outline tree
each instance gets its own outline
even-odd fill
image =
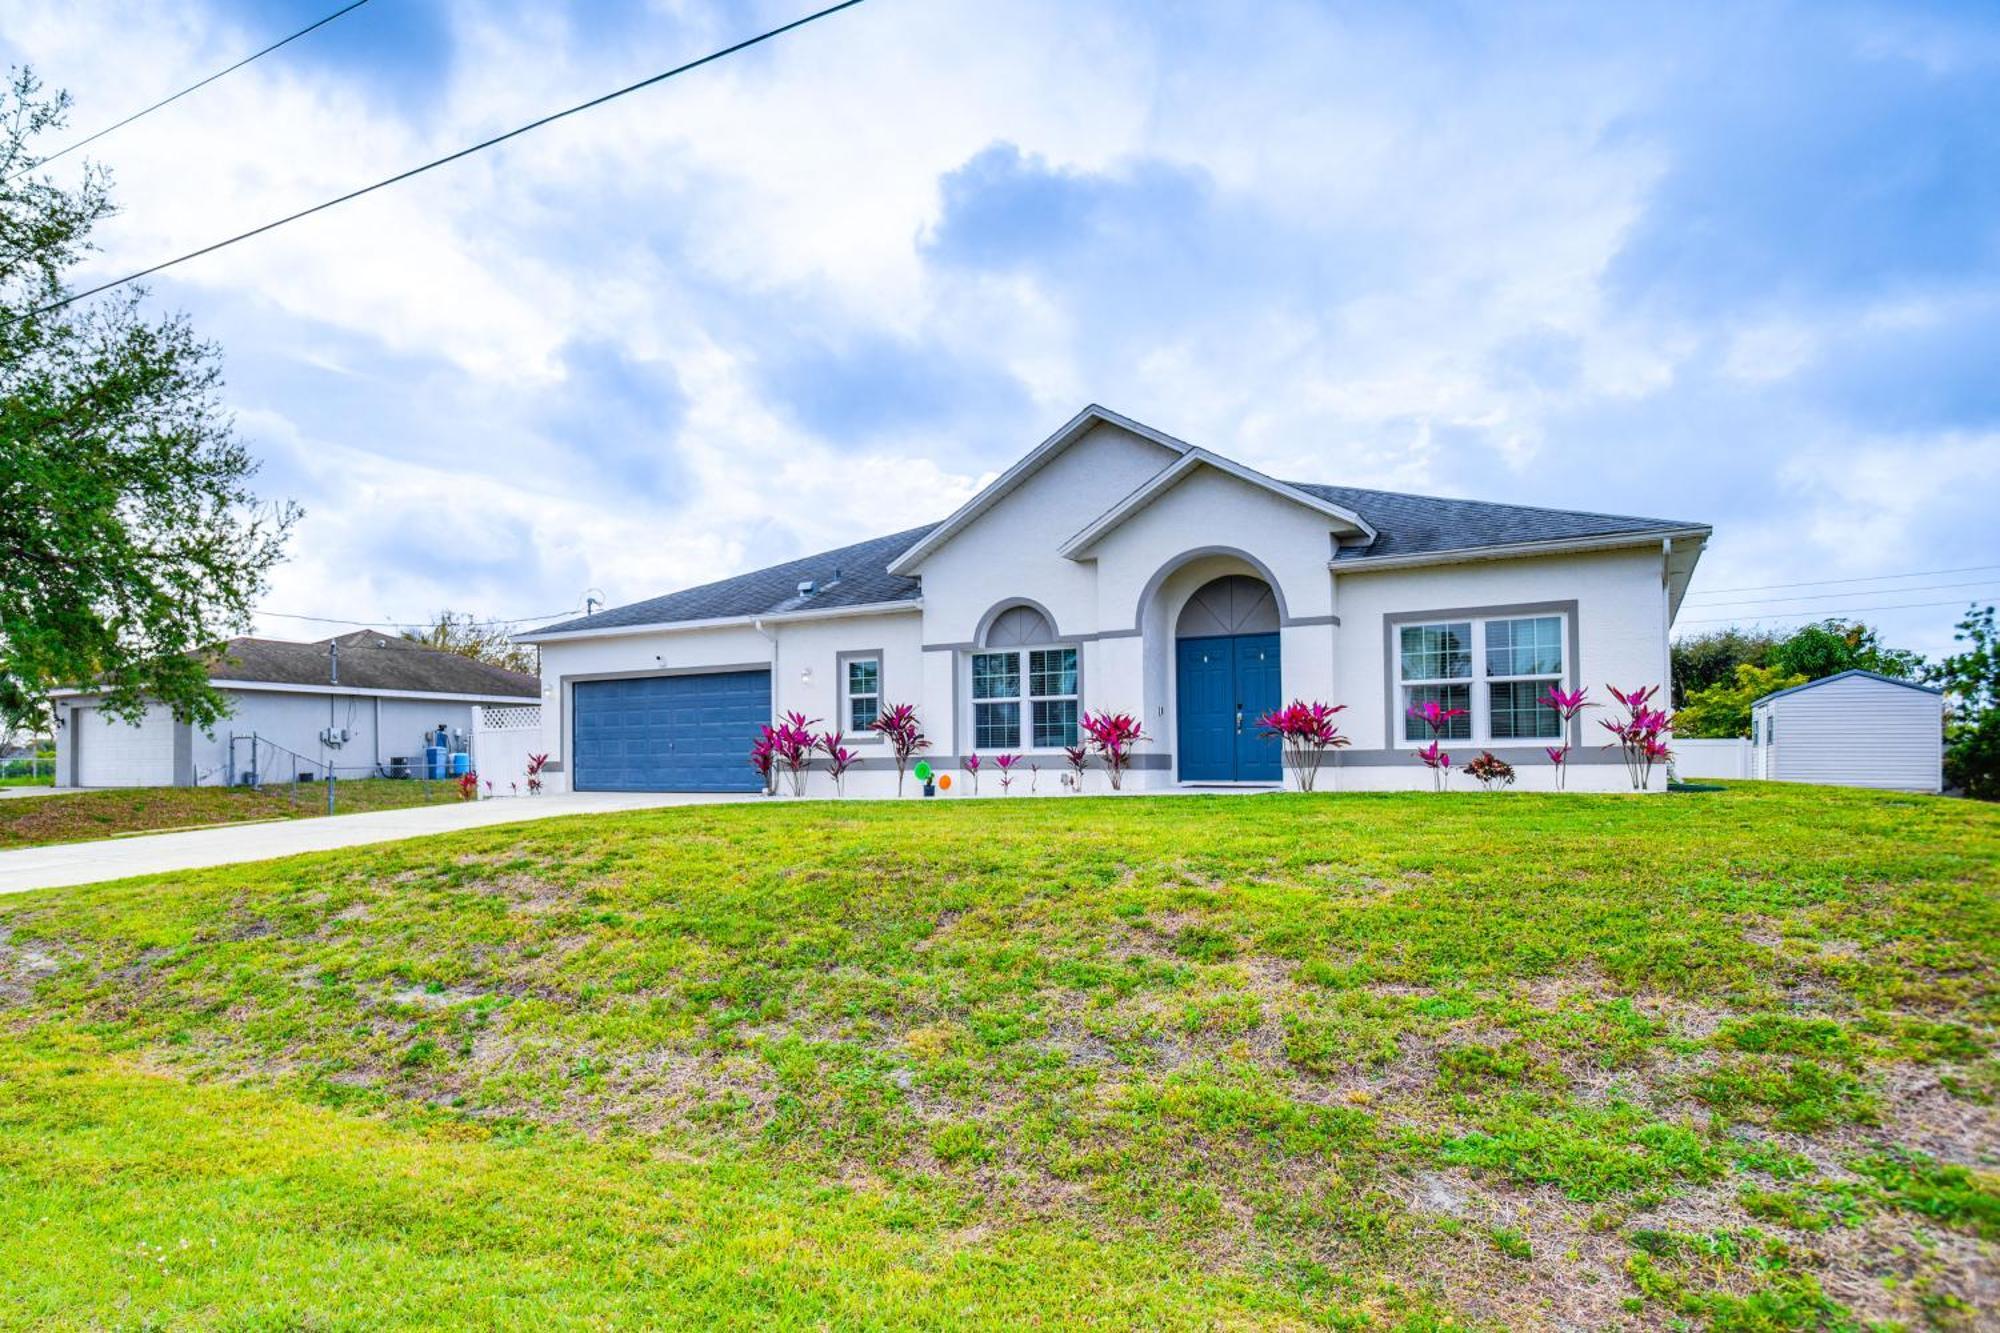
[[[1670,669],[1673,699],[1677,705],[1686,705],[1696,691],[1713,686],[1732,684],[1736,667],[1745,664],[1760,667],[1767,665],[1769,654],[1778,641],[1775,635],[1767,631],[1742,629],[1733,627],[1680,639],[1672,643]]]
[[[1905,650],[1884,648],[1876,630],[1859,622],[1849,624],[1831,619],[1801,628],[1770,650],[1768,664],[1786,674],[1801,674],[1810,679],[1820,679],[1852,669],[1862,669],[1901,679],[1913,678],[1922,672],[1924,664],[1921,656]]]
[[[1926,673],[1928,680],[1944,688],[1951,704],[1946,739],[1945,767],[1948,780],[1974,798],[2000,801],[2000,629],[1996,629],[1995,607],[1972,607],[1958,626],[1954,641],[1969,645],[1966,651],[1948,656]]]
[[[92,681],[112,713],[136,718],[150,698],[168,705],[178,719],[210,726],[226,709],[208,682],[203,661],[233,633],[244,631],[298,510],[291,505],[261,506],[249,487],[257,468],[221,407],[218,356],[178,315],[150,323],[138,314],[143,292],[38,313],[70,292],[64,276],[91,250],[91,229],[114,212],[106,174],[92,167],[68,190],[35,173],[32,143],[64,125],[67,96],[42,97],[32,73],[22,70],[0,92],[0,719],[35,728],[47,718],[50,689]]]
[[[440,612],[426,630],[403,630],[402,638],[433,648],[450,652],[492,665],[529,674],[539,674],[538,651],[531,646],[512,643],[507,632],[490,622],[480,622],[469,613],[461,614],[448,609]]]
[[[1808,682],[1804,674],[1786,675],[1775,669],[1746,664],[1737,665],[1732,682],[1716,684],[1694,692],[1685,706],[1676,713],[1673,731],[1683,739],[1747,737],[1751,734],[1751,706],[1765,695]]]

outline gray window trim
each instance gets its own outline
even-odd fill
[[[878,732],[846,733],[851,718],[848,690],[848,664],[855,660],[874,660],[877,664],[877,696],[878,707],[887,700],[886,653],[880,649],[856,649],[836,653],[836,687],[838,718],[837,729],[845,734],[847,743],[851,745],[883,745],[886,739]]]
[[[1576,689],[1576,682],[1583,679],[1578,600],[1446,608],[1390,613],[1383,616],[1383,641],[1385,678],[1385,743],[1387,752],[1405,755],[1419,746],[1402,738],[1401,679],[1396,643],[1402,625],[1454,620],[1487,620],[1558,614],[1566,618],[1564,689]],[[1566,743],[1574,747],[1581,745],[1582,717],[1570,720]],[[1452,744],[1501,750],[1500,746],[1476,736]],[[1486,682],[1482,663],[1475,659],[1472,685],[1475,690]],[[1514,743],[1510,748],[1520,748],[1523,754],[1540,753]]]

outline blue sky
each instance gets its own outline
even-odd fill
[[[1763,586],[2000,564],[2000,7],[1935,5],[1489,6],[872,1],[789,38],[153,280],[155,304],[185,310],[226,352],[230,400],[272,491],[308,509],[266,610],[394,622],[450,606],[498,618],[564,611],[592,586],[620,602],[938,517],[1090,400],[1286,477],[1707,521],[1718,530],[1682,626],[1951,601],[1869,615],[1897,642],[1939,653],[1966,598],[2000,595],[2000,569],[1795,589]],[[103,272],[147,264],[629,81],[805,11],[777,3],[535,4],[377,1],[96,146],[125,211],[101,233]],[[0,27],[0,51],[76,96],[73,128],[85,133],[335,7],[330,0],[251,0],[170,6],[25,0]],[[270,614],[261,628],[290,636],[320,627]]]

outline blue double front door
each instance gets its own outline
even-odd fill
[[[1180,781],[1279,781],[1282,774],[1279,742],[1260,736],[1256,719],[1281,705],[1279,635],[1274,633],[1177,639],[1178,768]]]

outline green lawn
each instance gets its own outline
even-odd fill
[[[2000,1319],[2000,1063],[1995,1062],[2000,810],[1942,799],[1741,785],[1723,793],[1652,798],[1475,794],[739,805],[562,819],[176,877],[0,899],[0,1325],[236,1327],[1460,1327],[1971,1328]]]
[[[0,849],[97,839],[122,834],[279,819],[307,818],[327,815],[325,787],[320,784],[280,784],[262,788],[178,787],[104,789],[0,802]],[[337,781],[335,814],[344,814],[460,799],[454,783],[380,779]]]

